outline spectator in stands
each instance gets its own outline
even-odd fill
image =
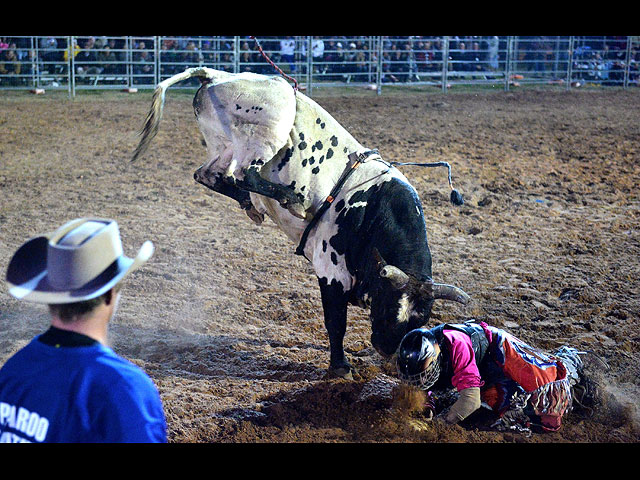
[[[98,64],[97,52],[94,47],[95,41],[95,37],[88,37],[85,41],[82,49],[77,54],[75,59],[76,71],[77,74],[82,77],[89,75],[96,75],[102,73],[103,67]]]
[[[330,39],[324,42],[323,67],[323,72],[326,76],[325,77],[326,80],[333,80],[332,74],[334,71],[334,66],[336,50],[336,43],[334,39]]]
[[[100,50],[102,49],[107,45],[108,41],[107,37],[105,36],[99,36],[99,37],[95,39],[94,48],[98,49],[96,50]]]
[[[314,73],[318,73],[324,69],[322,62],[324,59],[324,52],[325,48],[324,41],[318,36],[314,36],[312,40],[311,46],[312,52],[312,60]],[[306,67],[307,61],[307,43],[306,41],[302,43],[301,53],[303,61]]]
[[[312,42],[312,58],[315,68],[316,73],[320,71],[325,67],[321,63],[323,59],[324,55],[324,49],[325,47],[324,42],[319,36],[315,36]]]
[[[9,48],[5,48],[0,55],[0,76],[0,82],[5,85],[16,86],[20,83],[19,78],[22,68],[21,62],[18,60],[15,49]]]
[[[179,61],[181,65],[178,67],[178,71],[182,71],[188,68],[200,66],[202,60],[202,56],[194,41],[189,39],[184,45],[184,51],[179,53]],[[185,83],[195,86],[200,84],[198,78],[189,78]]]
[[[117,73],[118,61],[117,57],[115,53],[107,43],[97,54],[97,59],[103,69],[102,72],[104,74],[113,75]]]
[[[223,52],[221,55],[221,61],[220,66],[221,70],[229,72],[233,72],[234,68],[234,55],[230,52]]]
[[[426,61],[426,66],[425,70],[428,72],[433,72],[441,70],[442,66],[441,65],[441,52],[437,48],[435,42],[430,40],[425,41]]]
[[[392,64],[391,55],[389,51],[384,51],[382,58],[382,68],[381,81],[384,83],[396,83],[399,81],[392,71]]]
[[[202,58],[199,50],[197,47],[195,42],[191,40],[186,43],[184,50],[180,55],[180,61],[184,64],[185,68],[198,66],[200,63]]]
[[[255,72],[255,65],[256,59],[253,52],[252,52],[248,42],[242,42],[240,49],[240,54],[239,67],[241,72]]]
[[[337,42],[336,47],[334,58],[334,68],[333,70],[336,74],[335,78],[339,80],[345,80],[344,76],[346,72],[347,68],[346,61],[347,60],[346,53],[343,47],[343,42]]]
[[[423,40],[418,40],[415,45],[414,50],[414,58],[417,70],[416,74],[418,75],[423,72],[427,71],[427,67],[428,57],[429,53],[427,49],[426,44]]]
[[[419,80],[418,73],[417,65],[415,59],[415,55],[413,47],[413,41],[404,44],[404,49],[403,54],[406,59],[408,72],[406,81]]]
[[[132,83],[146,85],[154,83],[153,75],[154,67],[154,60],[152,54],[146,49],[146,45],[144,41],[139,41],[137,50],[133,53],[133,70],[135,77]]]
[[[468,61],[469,59],[468,67],[471,72],[481,75],[484,70],[484,62],[483,53],[480,49],[480,44],[475,40],[472,44],[472,48],[469,52]],[[477,78],[475,75],[471,78],[475,79]]]
[[[354,61],[357,51],[355,42],[351,42],[348,44],[348,48],[345,54],[345,59],[346,63],[350,64]]]
[[[444,46],[442,38],[438,37],[433,40],[432,48],[433,70],[442,70],[442,62],[446,60],[444,57]]]
[[[202,50],[201,52],[203,60],[204,65],[211,67],[215,64],[215,53],[213,50],[213,44],[209,41],[204,41],[202,44]]]
[[[160,52],[161,74],[164,78],[169,77],[173,75],[178,72],[178,68],[176,64],[178,60],[177,55],[174,48],[175,42],[166,38],[162,43]]]
[[[26,84],[32,81],[32,77],[35,72],[35,67],[38,63],[36,51],[33,49],[28,49],[26,58],[21,63],[21,74],[23,78],[20,79],[20,84]]]
[[[351,81],[356,82],[364,82],[368,81],[368,74],[369,70],[367,61],[365,53],[361,50],[357,50],[353,59],[353,64],[352,69],[353,73]]]
[[[116,74],[124,74],[126,70],[126,66],[125,63],[127,60],[125,52],[123,50],[125,47],[125,39],[118,39],[110,38],[107,44],[111,50],[115,55],[116,60],[118,63],[112,66],[114,70],[113,73]]]
[[[23,62],[27,59],[31,45],[31,40],[27,37],[16,37],[9,40],[10,47],[15,49],[17,57],[19,61]]]
[[[409,60],[407,52],[398,48],[394,43],[390,57],[390,72],[393,76],[399,82],[405,82],[408,80],[409,64]]]
[[[67,47],[63,53],[63,61],[67,64],[70,60],[70,56],[76,57],[78,53],[79,53],[81,49],[77,42],[77,38],[73,38],[73,43],[71,46],[67,46]]]
[[[287,66],[290,73],[295,73],[296,69],[295,60],[295,39],[291,36],[287,36],[286,38],[280,41],[280,58],[283,65],[283,72]]]
[[[468,53],[465,42],[459,41],[457,44],[457,48],[450,49],[450,57],[452,61],[452,67],[453,71],[460,72],[465,72],[469,70],[469,58]]]
[[[492,70],[497,71],[499,67],[499,62],[498,64],[499,56],[499,40],[498,36],[489,36],[486,41],[487,47],[487,61],[488,67]]]

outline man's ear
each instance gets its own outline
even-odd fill
[[[122,283],[118,283],[107,292],[104,294],[106,306],[110,305],[112,301],[115,301],[115,299],[120,291],[122,287]]]
[[[115,299],[117,293],[115,288],[116,287],[112,288],[104,294],[105,303],[108,307]]]

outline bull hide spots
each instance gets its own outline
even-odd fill
[[[284,168],[291,158],[293,154],[294,148],[292,147],[288,147],[285,151],[284,155],[280,161],[277,166],[277,170],[280,171]]]
[[[299,135],[300,143],[299,141],[298,148],[300,150],[305,150],[307,146],[307,144],[305,141],[305,137],[304,133],[300,132]]]

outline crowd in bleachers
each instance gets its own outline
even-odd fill
[[[474,78],[486,78],[487,73],[504,71],[506,37],[486,36],[449,37],[448,50],[442,37],[408,36],[383,36],[382,58],[378,58],[379,51],[372,41],[372,37],[360,36],[312,37],[310,46],[312,59],[308,58],[308,37],[261,37],[259,44],[250,37],[239,37],[238,49],[235,44],[237,37],[162,37],[156,54],[154,37],[74,37],[74,46],[67,45],[69,37],[0,37],[0,85],[27,84],[36,68],[40,74],[65,75],[72,55],[75,76],[80,83],[98,75],[114,77],[131,74],[136,85],[153,85],[157,63],[162,79],[192,66],[203,65],[230,71],[238,70],[274,74],[274,68],[264,59],[258,45],[286,73],[293,75],[307,74],[307,65],[312,65],[313,72],[321,81],[362,82],[375,82],[378,66],[381,66],[381,80],[385,83],[400,83],[435,78],[442,74],[445,51],[448,72],[454,79],[456,75]],[[609,81],[618,78],[625,65],[626,37],[596,37],[580,42],[574,53],[574,70],[596,80]],[[553,69],[553,61],[559,53],[553,37],[519,37],[517,60],[524,70],[533,74],[543,74]],[[640,55],[634,51],[631,56],[631,81],[637,81]]]

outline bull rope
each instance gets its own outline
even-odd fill
[[[360,165],[366,161],[369,156],[379,156],[378,149],[372,149],[359,154],[355,152],[348,155],[349,161],[338,181],[328,196],[305,228],[295,253],[298,255],[305,256],[304,251],[308,237],[311,231],[319,221],[322,216],[332,204],[348,178]],[[428,163],[406,162],[386,162],[380,158],[374,158],[379,161],[390,167],[397,165],[411,165],[427,167],[435,167],[446,166],[448,169],[448,179],[451,190],[451,195],[450,199],[453,204],[458,206],[464,204],[463,196],[453,188],[451,177],[451,167],[449,163],[441,161]]]
[[[435,167],[446,166],[448,170],[448,182],[451,190],[450,201],[455,205],[462,205],[464,202],[462,195],[453,187],[451,175],[451,166],[448,162],[440,161],[438,162],[421,163],[417,162],[389,162],[389,164],[394,166],[399,165],[417,166],[428,167]]]
[[[254,40],[259,51],[262,55],[267,61],[269,63],[280,73],[280,75],[293,82],[294,84],[293,88],[296,93],[298,90],[298,83],[296,79],[284,73],[267,55],[263,50],[259,42],[255,36],[250,36],[250,38]]]

